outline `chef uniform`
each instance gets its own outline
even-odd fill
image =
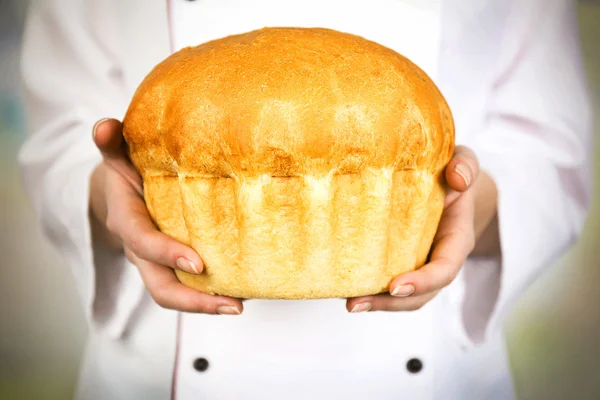
[[[566,0],[307,0],[303,1],[245,0],[48,0],[33,4],[27,23],[23,53],[23,78],[26,91],[30,135],[19,156],[24,181],[45,232],[72,269],[90,326],[90,336],[82,363],[77,395],[80,399],[310,399],[509,399],[514,397],[501,324],[517,298],[579,235],[590,198],[590,111],[580,59],[573,3]],[[431,76],[447,98],[455,118],[458,144],[470,146],[498,185],[501,258],[469,258],[454,282],[418,311],[348,314],[342,299],[303,301],[245,301],[243,315],[234,317],[179,313],[158,307],[147,294],[136,268],[121,254],[112,253],[91,239],[88,213],[89,176],[101,158],[89,134],[96,120],[105,117],[122,118],[136,87],[153,66],[179,48],[267,26],[319,26],[354,33],[383,44],[409,57]]]

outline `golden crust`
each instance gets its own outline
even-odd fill
[[[316,298],[349,297],[384,292],[393,277],[424,264],[443,208],[443,170],[454,149],[454,126],[448,105],[430,78],[409,60],[387,48],[357,36],[326,29],[268,28],[209,42],[171,55],[151,72],[137,90],[124,120],[124,133],[133,163],[144,178],[145,200],[159,229],[199,251],[207,270],[199,276],[178,272],[179,279],[185,284],[206,292],[245,298]]]

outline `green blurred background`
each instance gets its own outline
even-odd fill
[[[0,0],[0,399],[71,399],[86,333],[86,329],[71,275],[58,256],[44,240],[20,184],[16,164],[16,154],[24,138],[24,122],[20,101],[18,61],[21,29],[27,0]],[[519,396],[522,400],[554,399],[600,400],[600,291],[596,285],[600,283],[600,262],[597,258],[600,245],[600,193],[595,189],[590,215],[579,243],[541,277],[519,303],[506,326],[512,366]],[[579,3],[579,15],[587,72],[595,108],[596,121],[600,123],[600,2],[588,0]],[[600,182],[600,141],[595,139],[595,181]],[[595,138],[600,132],[600,124],[595,123]]]

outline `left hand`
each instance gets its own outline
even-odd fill
[[[445,200],[444,209],[432,247],[430,255],[430,261],[418,270],[405,273],[394,279],[390,285],[390,293],[347,299],[347,309],[352,312],[373,311],[410,311],[419,309],[429,301],[443,288],[450,284],[457,275],[469,254],[473,251],[475,244],[475,197],[474,190],[469,190],[479,175],[479,164],[475,155],[469,148],[462,146],[457,146],[453,157],[445,171],[448,188]]]

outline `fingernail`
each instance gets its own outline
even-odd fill
[[[221,315],[239,315],[241,314],[240,310],[236,307],[232,306],[219,306],[217,309],[217,313]]]
[[[176,260],[176,264],[178,268],[187,272],[189,272],[193,271],[193,273],[198,274],[199,274],[199,272],[197,268],[193,262],[183,257],[181,257]]]
[[[407,297],[411,295],[415,292],[415,287],[411,284],[403,284],[405,285],[400,285],[395,288],[392,292],[391,295],[397,297]]]
[[[362,303],[355,305],[351,311],[351,313],[357,313],[370,311],[372,307],[372,304],[369,302],[364,302],[366,303]]]
[[[455,168],[455,170],[461,177],[467,186],[471,185],[470,184],[470,177],[471,173],[469,168],[466,164],[460,163],[458,163]]]
[[[92,130],[92,135],[94,139],[96,135],[96,130],[99,125],[104,122],[108,120],[110,118],[104,118],[102,119],[101,119],[95,123]]]

